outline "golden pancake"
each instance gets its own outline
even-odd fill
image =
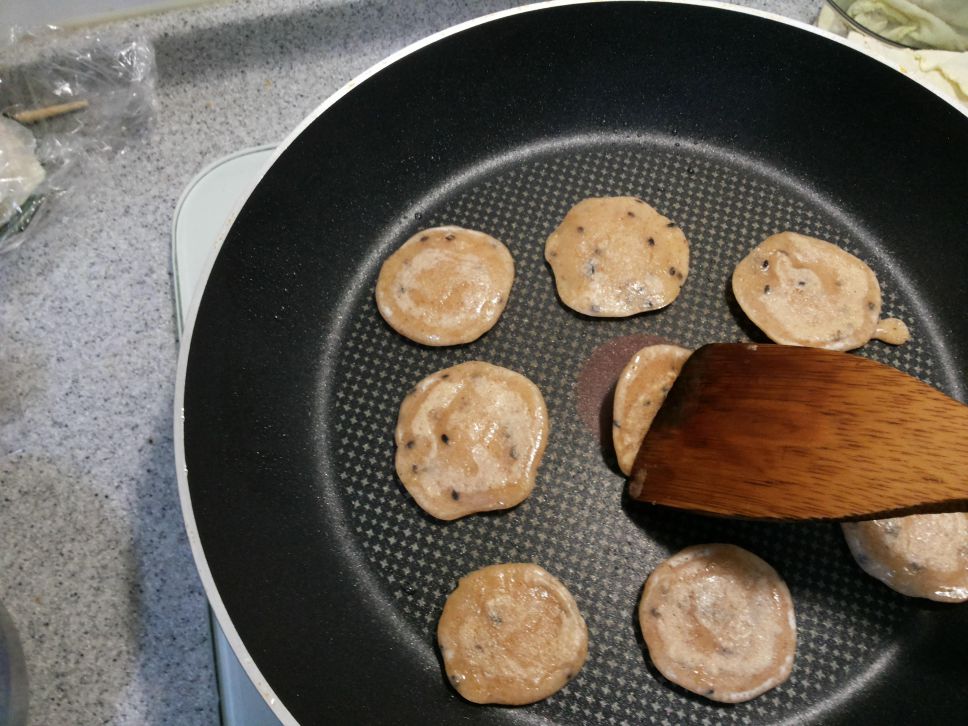
[[[404,486],[422,508],[434,517],[451,520],[477,512],[510,508],[521,502],[531,493],[547,441],[549,423],[546,405],[538,388],[523,375],[488,363],[472,361],[439,371],[421,380],[401,404],[395,436],[397,446],[396,470]]]
[[[574,206],[546,242],[545,257],[553,271],[558,294],[564,304],[583,314],[599,317],[624,317],[666,306],[677,297],[689,271],[689,246],[685,236],[678,226],[639,198],[628,196],[585,199]]]
[[[514,278],[514,264],[510,252],[501,242],[481,232],[451,226],[424,230],[413,236],[384,262],[377,281],[375,297],[380,314],[392,328],[405,337],[425,345],[444,346],[472,342],[493,327],[505,308]]]
[[[498,564],[467,574],[447,599],[437,628],[437,637],[447,677],[461,695],[471,702],[516,705],[533,703],[554,694],[576,675],[586,660],[588,648],[587,628],[574,599],[562,583],[539,566],[532,564]]]

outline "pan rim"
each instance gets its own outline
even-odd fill
[[[968,110],[956,104],[932,87],[904,73],[897,64],[866,53],[842,37],[795,19],[754,8],[738,6],[718,0],[546,0],[488,14],[453,25],[414,42],[384,58],[349,81],[327,98],[309,114],[279,143],[259,174],[252,182],[223,226],[222,231],[204,265],[185,317],[179,343],[173,411],[175,460],[179,499],[186,531],[194,562],[209,605],[233,652],[248,677],[279,721],[287,726],[298,726],[298,722],[270,686],[244,644],[227,611],[211,572],[200,537],[192,505],[184,440],[185,428],[184,403],[189,354],[201,300],[219,252],[239,212],[267,173],[286,150],[316,119],[355,88],[383,70],[414,53],[452,35],[489,23],[518,15],[564,6],[596,4],[602,2],[634,2],[705,7],[734,12],[769,20],[820,36],[877,61],[924,88],[968,118]]]

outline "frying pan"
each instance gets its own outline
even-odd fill
[[[651,335],[689,346],[758,336],[732,302],[727,282],[734,263],[767,235],[787,228],[834,241],[871,263],[882,284],[886,312],[907,320],[914,340],[896,349],[873,342],[860,352],[909,371],[963,401],[967,360],[968,118],[921,86],[832,38],[792,22],[710,3],[552,3],[494,16],[438,34],[383,62],[328,101],[291,136],[235,218],[190,318],[179,369],[176,428],[179,480],[187,529],[207,595],[238,656],[277,714],[287,723],[862,723],[959,721],[968,710],[968,609],[903,597],[863,574],[851,559],[835,524],[762,524],[710,519],[630,503],[607,446],[581,414],[588,363],[603,360],[612,343]],[[790,681],[748,704],[718,706],[670,685],[652,668],[633,616],[642,581],[661,559],[685,545],[729,541],[758,553],[785,577],[797,605],[798,658]],[[521,371],[540,387],[549,406],[552,433],[533,496],[511,511],[442,523],[423,514],[395,479],[393,437],[398,402],[413,384],[435,370],[476,358]],[[473,706],[459,698],[441,674],[433,630],[444,600],[463,573],[502,561],[536,561],[567,583],[589,623],[589,662],[568,687],[544,702],[518,709]],[[681,225],[691,242],[692,268],[680,298],[665,310],[621,320],[596,320],[573,313],[560,303],[542,256],[544,240],[571,205],[585,196],[638,194]],[[466,347],[429,348],[410,343],[382,323],[372,299],[380,261],[418,229],[441,223],[481,229],[503,240],[515,256],[517,276],[505,314],[492,331]]]

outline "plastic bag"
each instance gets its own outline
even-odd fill
[[[66,33],[53,27],[38,33],[22,33],[0,55],[0,113],[7,117],[0,119],[0,253],[16,248],[41,226],[44,219],[54,218],[65,194],[86,190],[93,171],[147,136],[155,111],[155,62],[153,49],[147,38],[109,38],[93,33]]]

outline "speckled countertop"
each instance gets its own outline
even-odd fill
[[[239,148],[278,141],[330,93],[373,63],[410,42],[462,20],[520,3],[494,0],[408,3],[391,0],[263,0],[205,6],[105,25],[105,34],[143,33],[153,41],[157,56],[159,113],[149,138],[90,179],[90,193],[68,200],[58,219],[16,252],[0,257],[0,597],[20,629],[30,680],[31,724],[213,724],[219,720],[210,626],[203,592],[195,571],[180,514],[173,460],[172,413],[177,347],[173,306],[170,228],[176,201],[190,178],[207,163]],[[819,0],[748,0],[740,3],[812,22]]]

